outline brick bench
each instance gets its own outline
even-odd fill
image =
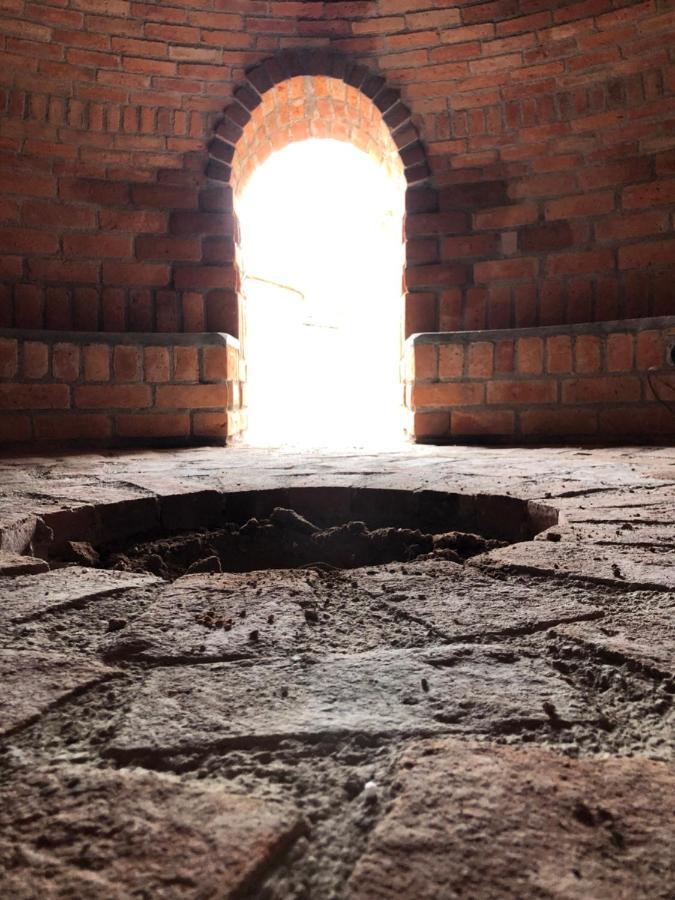
[[[182,334],[135,334],[0,330],[0,443],[5,445],[36,441],[93,443],[101,445],[223,443],[246,427],[242,385],[244,375],[238,340],[224,333]]]
[[[539,441],[554,437],[592,441],[675,436],[675,316],[611,322],[503,330],[416,334],[406,341],[404,372],[408,432],[419,441],[482,439],[494,438],[512,441]]]

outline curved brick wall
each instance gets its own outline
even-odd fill
[[[418,189],[409,201],[410,331],[510,327],[671,314],[675,249],[671,219],[675,190],[675,70],[671,59],[675,16],[668,2],[501,0],[440,5],[386,0],[341,3],[216,0],[170,0],[163,4],[125,0],[2,0],[0,18],[1,82],[0,327],[126,331],[237,330],[227,304],[237,286],[225,265],[233,226],[229,190],[206,178],[207,147],[224,108],[245,83],[245,70],[282,51],[311,48],[307,72],[323,75],[321,58],[327,48],[347,61],[358,89],[399,90],[425,146],[436,190]],[[245,94],[235,102],[245,111]]]

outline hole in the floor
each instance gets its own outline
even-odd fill
[[[350,568],[417,559],[430,556],[458,562],[504,544],[527,539],[557,522],[557,512],[552,507],[498,495],[465,495],[435,491],[415,491],[326,487],[251,491],[226,494],[217,515],[200,519],[192,496],[172,498],[172,528],[155,529],[118,543],[102,541],[92,553],[67,541],[54,556],[64,561],[151,572],[173,579],[188,572],[221,571],[240,572],[314,565],[338,568]]]

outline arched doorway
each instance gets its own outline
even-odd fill
[[[359,299],[361,327],[355,330],[351,353],[342,352],[343,357],[350,356],[350,371],[361,369],[362,378],[375,382],[382,370],[367,366],[368,338],[371,350],[385,343],[392,347],[392,358],[400,358],[403,340],[414,330],[435,330],[435,320],[422,329],[411,326],[416,317],[408,315],[412,301],[420,302],[420,294],[406,294],[405,268],[417,260],[406,260],[404,208],[415,213],[435,210],[434,190],[427,185],[430,175],[422,148],[406,107],[401,103],[398,93],[386,86],[384,79],[334,57],[302,55],[272,59],[248,73],[248,82],[237,91],[210,147],[209,178],[229,184],[235,218],[233,273],[234,292],[224,297],[229,308],[223,319],[236,324],[251,379],[253,365],[258,366],[262,354],[255,351],[251,330],[255,317],[252,303],[263,305],[264,279],[287,285],[285,307],[292,309],[291,296],[299,297],[304,293],[296,278],[276,277],[256,260],[253,265],[246,249],[246,232],[251,233],[244,200],[249,183],[256,184],[254,174],[277,152],[301,142],[326,145],[340,143],[343,148],[368,157],[368,162],[398,189],[396,202],[389,202],[389,231],[396,231],[397,251],[389,254],[388,286],[389,310],[397,310],[385,321],[374,312],[378,304]],[[326,165],[325,182],[338,180],[340,161]],[[286,409],[291,409],[300,393],[289,385]],[[287,425],[280,441],[293,444],[296,436]],[[400,384],[394,370],[391,387],[402,401]],[[350,385],[348,389],[361,400],[369,392]],[[358,231],[359,210],[354,207],[351,226]],[[350,415],[344,404],[334,419]],[[373,400],[370,420],[382,405]],[[333,436],[346,430],[333,421]],[[359,293],[343,286],[342,295]],[[268,311],[268,333],[274,327]],[[317,327],[311,316],[305,327]],[[284,238],[283,222],[275,225]],[[289,360],[298,354],[286,354],[287,373]],[[297,419],[296,411],[285,420]],[[352,425],[358,417],[352,409]],[[361,411],[363,423],[370,417]],[[350,259],[360,255],[352,249]],[[320,355],[316,341],[314,356]],[[345,314],[350,304],[342,303]]]

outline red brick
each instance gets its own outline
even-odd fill
[[[48,409],[67,409],[70,405],[70,391],[67,385],[61,384],[37,384],[29,385],[10,383],[0,383],[0,409],[17,410]]]
[[[4,414],[0,416],[0,443],[10,443],[27,441],[31,439],[32,429],[31,418],[28,416]]]
[[[93,261],[74,261],[55,259],[41,259],[30,259],[28,265],[30,277],[37,282],[84,283],[98,283],[100,274],[100,263]]]
[[[49,359],[49,349],[47,344],[40,342],[35,342],[29,341],[24,343],[23,348],[23,357],[22,374],[24,378],[39,379],[45,377],[48,371]]]
[[[607,341],[607,370],[610,372],[631,371],[633,367],[633,335],[629,333],[616,333],[608,335]]]
[[[672,205],[675,201],[675,179],[661,180],[640,185],[631,186],[624,189],[622,196],[623,209],[646,208],[662,205]]]
[[[144,348],[144,365],[145,381],[153,383],[169,381],[170,375],[170,362],[169,351],[167,347],[156,347],[153,346]]]
[[[131,256],[132,248],[132,241],[130,236],[106,233],[99,233],[92,235],[85,235],[79,234],[67,235],[63,236],[63,246],[65,255],[69,258],[91,258],[95,259],[112,258],[122,258]]]
[[[193,427],[192,432],[195,437],[210,439],[220,443],[225,443],[228,433],[228,422],[231,415],[224,409],[216,413],[195,412],[193,419]]]
[[[595,233],[598,240],[604,241],[621,240],[650,235],[655,235],[669,230],[668,217],[666,212],[650,211],[645,213],[629,214],[623,213],[600,220],[595,223]]]
[[[414,369],[411,374],[412,380],[432,380],[437,378],[438,374],[438,348],[436,344],[422,344],[418,343],[413,347],[414,365]]]
[[[603,272],[614,268],[614,256],[612,250],[593,250],[568,253],[549,257],[547,264],[547,271],[549,275],[577,275],[583,273]]]
[[[575,217],[604,214],[611,212],[614,208],[614,196],[611,191],[589,193],[547,201],[544,206],[546,220],[567,219]]]
[[[223,384],[171,385],[160,385],[157,389],[157,408],[185,409],[227,408],[227,385]]]
[[[430,332],[434,332],[437,327],[437,298],[435,293],[407,293],[405,298],[404,317],[404,329],[406,339],[412,334]]]
[[[447,412],[435,413],[423,413],[415,412],[411,418],[410,433],[416,438],[437,437],[447,435],[450,429],[450,417]]]
[[[174,357],[174,380],[181,382],[195,382],[199,379],[198,356],[197,347],[185,346],[175,346],[173,351]]]
[[[161,287],[169,283],[171,275],[171,268],[167,265],[114,261],[116,262],[103,262],[102,277],[104,284],[112,285],[154,286]]]
[[[204,348],[203,353],[203,367],[204,380],[207,382],[221,382],[227,379],[227,346],[213,346]]]
[[[18,342],[14,339],[10,339],[0,338],[0,378],[12,378],[16,375],[18,368]]]
[[[468,349],[467,376],[471,378],[485,378],[489,377],[493,374],[494,364],[494,346],[491,342],[481,341],[470,343]]]
[[[38,440],[58,441],[83,440],[104,440],[110,437],[111,431],[111,419],[105,415],[81,415],[68,413],[59,415],[41,415],[34,418],[35,435]]]
[[[114,348],[113,355],[113,368],[114,380],[118,382],[130,382],[139,381],[141,377],[141,352],[139,347],[121,345]]]
[[[487,390],[487,402],[497,404],[520,404],[555,403],[557,396],[557,386],[555,381],[531,380],[510,381],[506,380],[499,380],[488,383]]]
[[[138,384],[126,384],[124,385],[92,385],[76,386],[75,391],[75,404],[78,408],[105,409],[118,409],[145,408],[151,405],[151,390],[148,385]]]
[[[572,229],[569,223],[565,221],[541,225],[521,230],[518,235],[518,242],[520,250],[524,252],[536,252],[561,250],[573,245],[575,242]]]
[[[537,269],[537,260],[532,258],[514,258],[482,262],[474,264],[474,274],[477,282],[489,282],[494,280],[526,278],[535,278]]]
[[[546,355],[547,363],[546,368],[547,372],[554,374],[569,373],[572,371],[572,342],[570,337],[566,335],[555,335],[546,339]]]
[[[182,296],[181,304],[182,308],[183,330],[188,333],[196,333],[205,331],[206,327],[205,320],[205,307],[203,295],[198,293],[187,293]]]
[[[72,382],[79,379],[80,369],[80,349],[78,345],[67,343],[57,343],[54,347],[52,357],[52,371],[54,379],[63,381]]]
[[[53,232],[34,230],[22,228],[5,228],[0,230],[0,246],[5,254],[49,254],[57,252],[59,247],[58,237]]]
[[[495,364],[494,362],[495,373],[512,373],[515,369],[514,361],[515,353],[515,342],[511,340],[501,340],[496,342],[495,347]]]
[[[122,437],[143,437],[147,438],[188,437],[190,433],[190,417],[188,413],[169,414],[152,412],[152,413],[117,415],[115,419],[116,433]]]
[[[427,407],[450,407],[466,405],[479,405],[484,402],[485,390],[483,383],[459,382],[438,382],[434,383],[418,383],[413,386],[412,395],[412,408],[417,409]]]
[[[665,345],[664,336],[659,331],[641,331],[637,333],[636,344],[636,367],[640,370],[645,370],[651,368],[662,368],[665,364]]]
[[[620,247],[618,253],[619,269],[643,268],[647,266],[672,265],[675,260],[675,239],[668,239],[641,243]]]
[[[505,435],[513,435],[515,430],[515,417],[513,411],[502,410],[458,411],[454,410],[451,413],[451,433],[456,436]]]
[[[517,340],[517,371],[522,374],[541,374],[543,370],[544,354],[544,343],[543,339],[536,337],[524,337]]]
[[[447,263],[447,264],[418,266],[406,269],[406,280],[408,287],[415,290],[426,287],[457,285],[466,283],[468,279],[468,267],[458,264],[454,265]]]
[[[463,324],[463,299],[461,289],[454,288],[441,292],[439,300],[438,327],[439,331],[456,331],[461,329]]]
[[[666,434],[671,435],[675,433],[675,419],[670,410],[657,403],[652,403],[648,405],[642,404],[635,406],[618,407],[599,410],[599,430],[603,435],[607,434],[615,436],[636,437],[645,437],[652,439],[654,435]]]
[[[464,344],[460,343],[444,344],[439,346],[439,378],[454,378],[461,377],[463,373],[464,363]]]
[[[624,376],[616,377],[591,377],[564,381],[562,387],[562,403],[572,405],[590,403],[618,403],[636,401],[640,399],[641,393],[640,379],[636,377]]]
[[[442,241],[441,248],[441,259],[449,261],[458,258],[463,258],[485,256],[496,252],[497,241],[495,236],[490,234],[483,235],[473,235],[462,237],[454,237],[446,238]]]
[[[17,328],[36,329],[44,326],[44,312],[43,308],[44,296],[44,291],[42,287],[30,284],[19,284],[14,288],[15,324]]]
[[[86,345],[83,349],[83,355],[84,377],[85,381],[106,382],[110,379],[110,349],[108,345],[101,344]]]
[[[575,346],[575,372],[582,373],[594,373],[600,371],[601,367],[601,342],[599,337],[592,335],[580,335],[576,337]]]
[[[582,409],[557,409],[555,410],[533,410],[523,411],[519,413],[520,432],[525,435],[535,435],[543,437],[555,435],[583,435],[596,433],[597,427],[597,414],[594,410]]]
[[[201,241],[197,238],[177,238],[151,237],[141,236],[136,239],[136,257],[141,260],[196,261],[200,260],[202,254]]]
[[[196,289],[207,290],[215,288],[236,288],[238,278],[236,269],[231,266],[198,266],[182,266],[174,268],[174,283],[177,290],[189,290]]]

